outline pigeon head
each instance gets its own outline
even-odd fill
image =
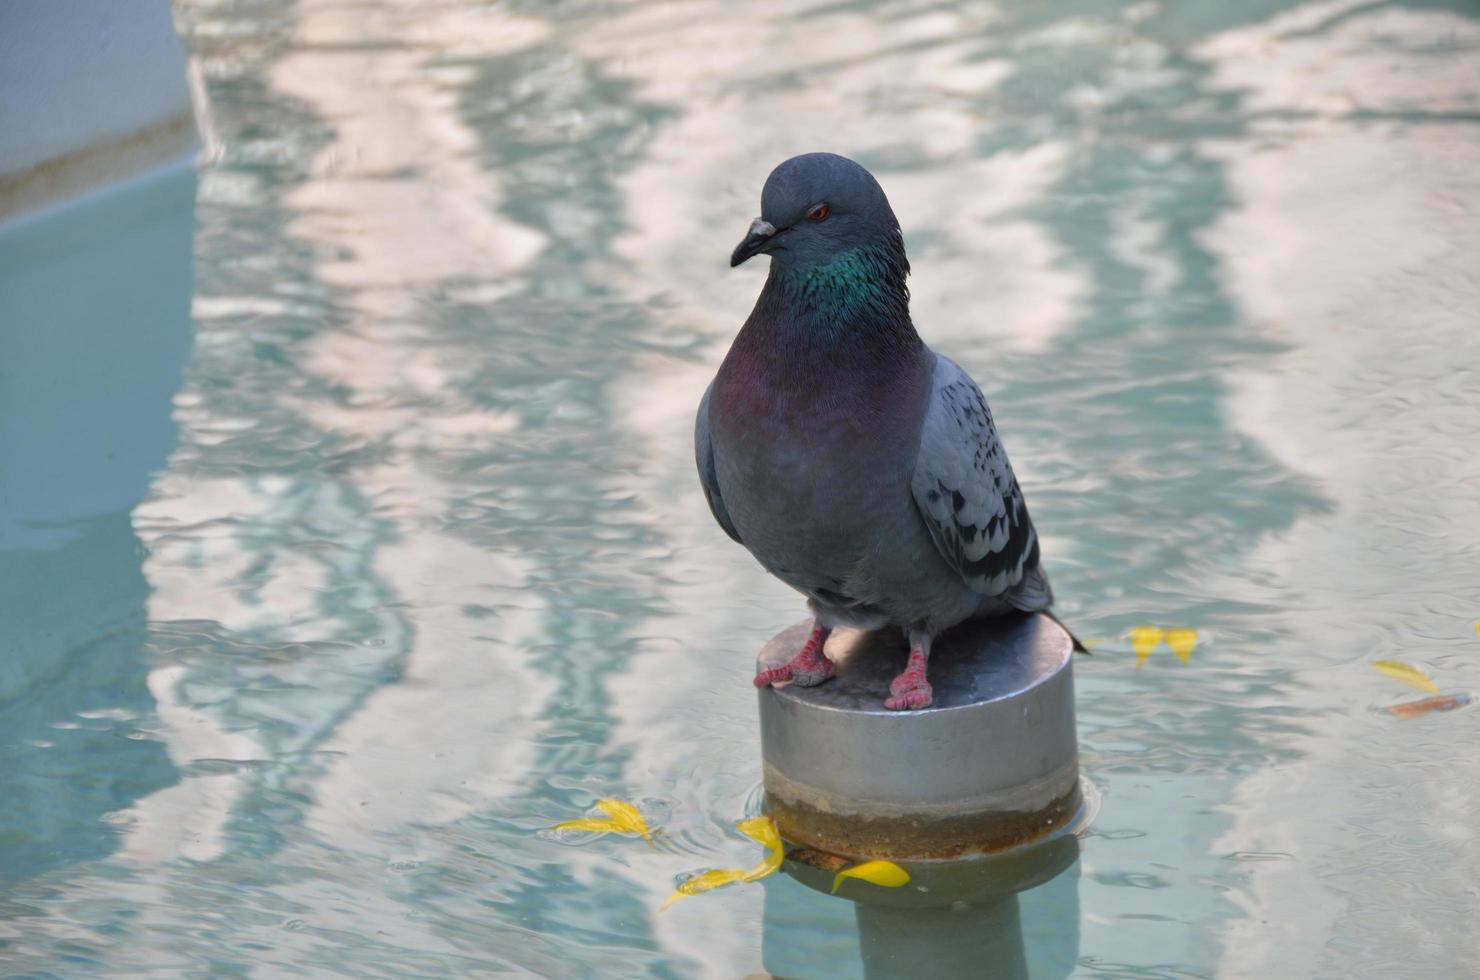
[[[859,164],[839,155],[820,152],[794,156],[774,168],[762,190],[762,211],[730,258],[732,268],[760,253],[771,255],[773,271],[803,271],[829,265],[847,253],[862,250],[889,256],[892,264],[907,270],[898,223],[885,195],[875,178]]]

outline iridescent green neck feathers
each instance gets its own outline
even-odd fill
[[[902,249],[880,246],[860,246],[838,253],[826,262],[773,268],[765,289],[776,294],[789,314],[799,320],[798,327],[840,339],[887,330],[913,333],[908,310],[909,295],[905,280],[909,268]]]

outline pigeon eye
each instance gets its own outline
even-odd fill
[[[806,216],[808,220],[819,222],[827,218],[830,212],[830,206],[826,203],[821,203],[814,206],[807,211]]]

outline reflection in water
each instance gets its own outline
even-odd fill
[[[144,496],[151,474],[165,464],[176,434],[169,412],[190,346],[191,261],[195,176],[187,169],[166,174],[47,219],[11,227],[0,241],[0,542],[0,882],[108,855],[127,826],[126,807],[179,779],[159,740],[153,699],[146,683],[144,609],[148,587],[140,568],[143,552],[128,512]]]
[[[228,0],[179,5],[183,27],[208,79],[225,153],[201,181],[194,310],[198,339],[176,407],[180,446],[135,508],[169,447],[167,402],[185,346],[182,295],[139,283],[136,297],[176,304],[150,322],[176,340],[111,348],[147,398],[113,420],[156,419],[123,480],[52,474],[70,489],[121,488],[107,500],[31,494],[39,522],[0,524],[7,541],[7,633],[40,652],[0,661],[0,733],[25,792],[0,800],[0,846],[25,853],[0,922],[6,968],[50,970],[63,954],[109,970],[347,970],[372,976],[506,971],[565,976],[861,976],[871,953],[851,907],[778,877],[654,911],[680,874],[753,860],[753,845],[730,834],[759,781],[748,658],[797,612],[796,600],[722,541],[692,485],[692,407],[757,289],[759,272],[723,268],[767,170],[791,152],[822,148],[854,154],[880,176],[906,226],[921,333],[984,381],[1033,499],[1065,614],[1089,637],[1147,622],[1185,623],[1205,637],[1191,666],[1098,657],[1078,677],[1084,764],[1105,802],[1075,870],[1019,898],[1030,974],[1358,974],[1384,948],[1437,975],[1463,973],[1475,952],[1422,939],[1423,922],[1452,938],[1477,873],[1468,822],[1480,789],[1455,754],[1480,715],[1459,711],[1402,729],[1368,713],[1368,652],[1419,660],[1460,687],[1477,681],[1456,623],[1473,597],[1473,453],[1473,308],[1476,19],[1455,5],[1275,0],[1240,5],[1023,3],[501,4]],[[537,833],[601,796],[637,799],[662,832],[660,848],[565,844]],[[37,351],[5,351],[0,398],[70,398]],[[54,411],[58,431],[18,430],[5,411],[3,438],[113,447]],[[944,926],[938,965],[971,951],[969,931]],[[1360,886],[1378,850],[1386,889]],[[14,497],[8,440],[0,484]]]
[[[1248,153],[1225,141],[1215,149],[1245,207],[1222,217],[1208,238],[1253,321],[1289,346],[1278,358],[1239,373],[1229,411],[1234,424],[1274,448],[1283,464],[1320,482],[1334,501],[1329,515],[1262,544],[1247,564],[1250,575],[1286,583],[1292,606],[1312,611],[1289,622],[1291,657],[1308,689],[1299,708],[1321,725],[1290,760],[1250,774],[1231,797],[1229,828],[1213,845],[1246,869],[1239,900],[1246,916],[1231,925],[1224,963],[1231,974],[1447,975],[1472,972],[1480,943],[1472,928],[1480,863],[1472,816],[1480,786],[1459,752],[1480,732],[1480,716],[1455,714],[1450,725],[1391,725],[1361,708],[1386,704],[1390,693],[1360,676],[1369,661],[1395,655],[1425,664],[1447,690],[1473,690],[1480,679],[1471,624],[1477,616],[1475,531],[1480,527],[1480,460],[1473,451],[1480,342],[1473,315],[1479,304],[1480,107],[1474,69],[1480,30],[1473,3],[1317,5],[1285,11],[1262,31],[1238,30],[1206,42],[1221,84],[1245,89],[1260,118],[1253,130],[1262,152]]]
[[[900,910],[861,905],[856,910],[865,978],[880,978],[908,976],[928,980],[987,975],[1004,980],[1024,980],[1030,975],[1024,944],[1023,929],[1017,896],[1011,895],[990,900],[940,909]]]
[[[811,976],[826,962],[828,975],[861,975],[868,980],[893,977],[944,978],[986,976],[997,978],[1063,978],[1074,972],[1079,957],[1078,872],[1079,839],[1064,836],[986,860],[914,869],[915,878],[900,889],[866,889],[853,895],[854,902],[818,901],[818,895],[829,895],[832,874],[801,864],[787,864],[788,877],[767,879],[762,952],[765,968],[774,976]]]

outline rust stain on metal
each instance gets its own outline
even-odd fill
[[[835,873],[855,863],[853,859],[807,847],[799,847],[791,850],[786,855],[789,860],[807,865],[829,873]]]
[[[1077,783],[1071,791],[1034,812],[991,812],[937,819],[881,819],[824,812],[768,794],[766,808],[776,821],[783,838],[803,846],[791,852],[792,859],[834,872],[833,860],[849,861],[854,858],[886,858],[898,860],[950,860],[1007,851],[1050,835],[1073,820],[1083,801]]]

